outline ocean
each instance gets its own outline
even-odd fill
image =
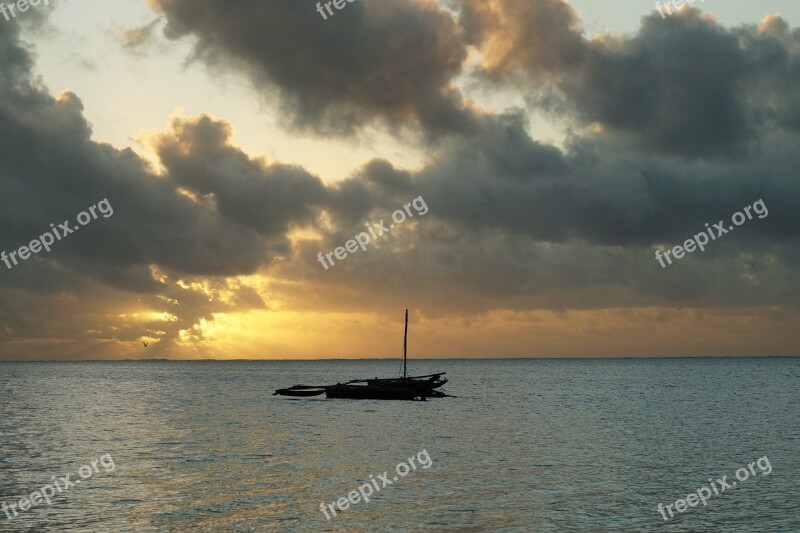
[[[800,358],[705,358],[701,359],[515,360],[409,360],[410,375],[448,372],[446,390],[455,397],[424,402],[327,400],[322,397],[295,399],[271,395],[275,389],[297,384],[328,384],[357,378],[398,376],[400,361],[309,361],[0,363],[0,505],[0,531],[129,532],[495,531],[510,532],[587,531],[598,532],[685,531],[800,532]],[[700,503],[686,507],[685,500],[704,486],[712,495]],[[725,475],[727,488],[716,482]]]

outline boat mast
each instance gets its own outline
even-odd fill
[[[408,309],[406,309],[405,314],[405,325],[404,336],[403,359],[404,364],[403,369],[403,378],[405,379],[407,375],[406,367],[407,365],[407,343],[408,321]]]

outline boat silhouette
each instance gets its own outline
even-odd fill
[[[334,385],[295,385],[291,387],[277,390],[273,395],[300,397],[309,397],[324,394],[330,399],[361,399],[384,400],[425,400],[429,398],[448,397],[446,393],[439,390],[448,380],[444,378],[445,372],[420,376],[407,376],[407,367],[408,309],[405,313],[405,320],[403,354],[403,377],[381,379],[377,378],[371,379],[352,380],[344,383],[338,383]]]

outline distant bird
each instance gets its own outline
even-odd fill
[[[148,343],[147,342],[143,342],[143,344],[145,348],[148,347]]]
[[[683,308],[681,307],[680,307],[675,310],[679,311]]]

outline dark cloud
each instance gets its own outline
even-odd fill
[[[782,21],[773,18],[765,30],[748,27],[726,29],[698,10],[689,9],[663,20],[657,13],[643,18],[639,32],[631,36],[602,35],[589,39],[583,33],[576,13],[562,0],[462,0],[462,17],[471,41],[483,52],[482,76],[489,80],[511,82],[527,94],[529,102],[563,116],[571,116],[584,125],[599,125],[605,135],[624,145],[662,154],[698,158],[745,155],[772,111],[793,109],[796,91],[787,89],[797,83],[797,32],[789,32]],[[781,121],[792,123],[793,110],[788,117],[773,112]]]
[[[407,173],[375,160],[339,187],[374,208],[353,222],[343,221],[318,241],[301,244],[294,261],[277,265],[280,278],[298,277],[320,286],[337,303],[344,287],[362,287],[359,295],[348,294],[352,305],[379,305],[404,299],[410,292],[422,308],[442,313],[455,309],[478,312],[486,308],[549,309],[649,306],[681,301],[703,306],[750,304],[765,305],[794,305],[798,301],[797,242],[800,231],[800,214],[791,206],[800,199],[800,188],[793,172],[799,163],[795,142],[766,142],[744,163],[738,159],[695,162],[615,151],[614,146],[598,140],[577,139],[562,152],[530,139],[521,114],[513,113],[486,121],[481,135],[451,140],[439,156],[418,172]],[[391,212],[421,194],[431,211],[416,219],[412,231],[388,234],[365,253],[354,254],[325,272],[316,261],[316,252],[332,250],[360,231],[363,221],[389,220]],[[704,254],[695,253],[664,271],[654,259],[654,246],[676,246],[722,218],[728,226],[732,214],[762,198],[770,212],[766,218],[751,221],[712,244]],[[308,297],[313,306],[327,305]]]
[[[468,42],[481,49],[484,73],[498,79],[515,72],[533,72],[540,79],[547,79],[571,68],[579,67],[585,60],[587,44],[583,36],[577,12],[568,4],[561,0],[510,1],[506,0],[460,0],[452,3],[460,9],[461,19]]]
[[[800,97],[797,88],[800,83],[800,29],[791,30],[786,22],[778,15],[770,15],[764,19],[756,32],[749,28],[739,32],[743,47],[748,51],[749,65],[753,72],[754,88],[751,102],[756,105],[760,112],[760,117],[766,122],[770,122],[795,132],[800,132]]]
[[[20,32],[20,26],[14,22],[10,22],[0,25],[0,74],[0,82],[5,90],[14,84],[28,73],[33,65],[33,60],[26,46],[19,40]]]
[[[196,119],[172,119],[170,129],[155,140],[155,147],[160,160],[166,168],[171,183],[200,196],[210,196],[217,211],[225,218],[257,232],[265,237],[282,239],[291,225],[311,224],[316,218],[318,209],[326,198],[326,190],[320,179],[311,175],[302,168],[277,164],[269,165],[265,161],[251,159],[240,150],[230,145],[232,130],[229,124],[204,116]]]
[[[151,0],[152,4],[163,13],[168,22],[166,34],[173,39],[192,35],[196,40],[196,56],[215,68],[243,70],[264,94],[278,92],[282,111],[295,127],[335,133],[352,133],[355,128],[379,120],[386,126],[419,125],[432,135],[474,128],[474,114],[466,107],[452,82],[466,60],[467,51],[458,26],[452,16],[432,2],[420,0],[348,3],[346,8],[325,20],[318,14],[313,0],[283,2],[239,1],[235,5],[209,0]]]

